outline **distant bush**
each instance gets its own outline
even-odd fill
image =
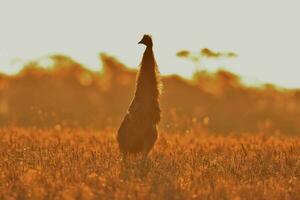
[[[117,127],[124,115],[134,93],[136,74],[136,70],[130,70],[116,59],[105,54],[101,54],[100,58],[103,64],[103,70],[99,72],[91,72],[79,63],[66,56],[59,55],[50,57],[54,63],[52,69],[43,69],[35,62],[28,63],[21,72],[14,76],[0,75],[0,126],[7,126],[11,125],[20,126],[53,127],[55,126],[96,128]],[[300,127],[300,109],[299,105],[300,101],[299,95],[300,91],[294,90],[279,90],[270,85],[261,88],[247,87],[241,84],[238,76],[229,72],[222,70],[212,74],[204,71],[195,73],[194,80],[185,80],[176,75],[161,77],[164,85],[161,101],[162,111],[162,122],[159,127],[165,130],[180,131],[191,131],[195,129],[201,129],[210,132],[270,132],[296,134]]]

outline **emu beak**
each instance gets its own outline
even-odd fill
[[[142,44],[142,40],[138,42],[138,44]]]

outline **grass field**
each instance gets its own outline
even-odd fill
[[[82,130],[63,130],[59,128],[48,130],[9,128],[0,130],[0,199],[155,199],[300,199],[300,139],[259,135],[253,136],[229,136],[194,134],[172,134],[162,133],[147,161],[140,158],[132,158],[126,162],[121,160],[115,139],[114,131],[109,130],[101,132]]]

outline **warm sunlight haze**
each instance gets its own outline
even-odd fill
[[[200,62],[205,69],[214,71],[220,67],[231,71],[243,77],[243,82],[250,84],[272,83],[280,86],[292,88],[300,87],[300,79],[298,78],[300,62],[298,55],[300,45],[299,2],[295,1],[253,1],[243,2],[235,0],[223,1],[140,1],[134,0],[126,1],[45,1],[29,0],[25,1],[4,0],[0,1],[0,71],[10,74],[18,71],[27,61],[58,53],[68,55],[94,70],[100,70],[101,65],[98,58],[99,52],[106,52],[117,57],[127,65],[136,68],[139,63],[138,57],[143,51],[142,47],[136,52],[136,45],[131,42],[136,41],[144,33],[151,33],[155,38],[156,46],[154,46],[162,74],[176,73],[186,77],[191,77],[195,69],[193,62],[175,57],[177,52],[184,49],[197,53],[202,48],[210,48],[216,51],[232,51],[238,54],[238,58],[213,60],[207,59]]]
[[[232,0],[151,0],[106,0],[0,0],[0,200],[219,200],[300,200],[300,60],[298,55],[300,48],[300,3],[295,0],[254,0],[250,1]]]

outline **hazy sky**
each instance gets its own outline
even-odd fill
[[[192,63],[176,57],[176,52],[185,49],[197,52],[202,48],[207,47],[217,51],[235,51],[240,57],[233,59],[225,59],[214,62],[205,62],[206,67],[213,70],[220,66],[243,76],[247,82],[257,83],[264,82],[269,82],[288,87],[300,87],[299,69],[300,61],[298,54],[300,46],[300,2],[296,0],[253,0],[249,1],[239,0],[214,1],[210,0],[181,1],[171,0],[153,0],[149,1],[137,0],[128,1],[74,0],[24,0],[0,0],[0,71],[10,73],[16,72],[24,61],[45,56],[49,54],[60,53],[66,54],[96,70],[100,68],[101,64],[98,58],[99,52],[106,52],[117,57],[127,65],[135,67],[139,64],[144,48],[137,43],[144,33],[151,33],[155,43],[155,53],[161,73],[178,73],[185,76],[191,75],[194,69]]]

